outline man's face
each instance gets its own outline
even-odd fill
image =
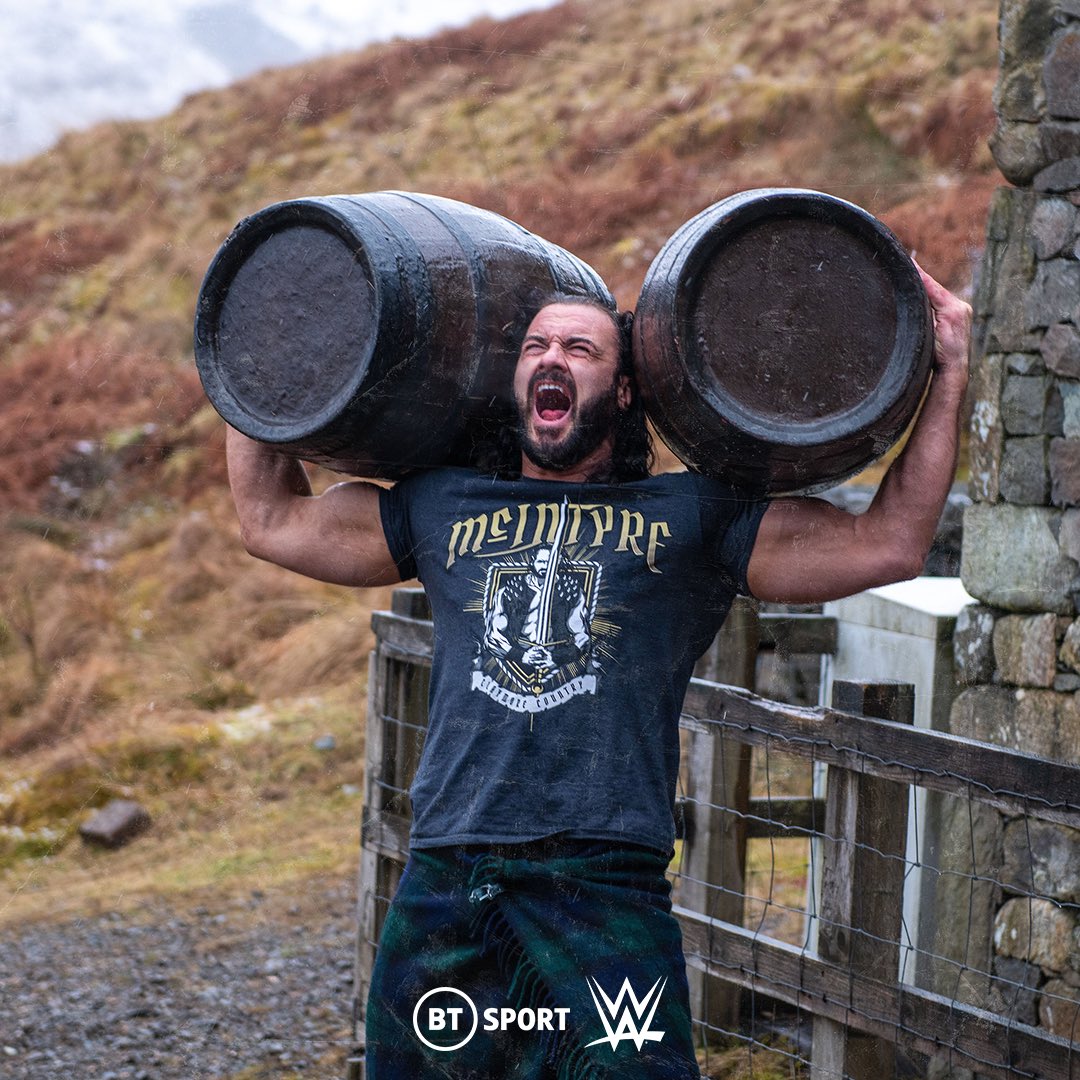
[[[518,409],[523,451],[530,460],[546,470],[563,471],[579,464],[607,446],[608,455],[616,411],[629,405],[631,393],[627,376],[618,374],[619,335],[611,318],[594,307],[570,303],[556,303],[543,308],[532,321],[525,336],[514,376],[514,393]]]

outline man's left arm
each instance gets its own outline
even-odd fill
[[[852,515],[816,498],[785,498],[771,502],[762,519],[746,573],[752,595],[762,600],[795,603],[818,603],[852,594],[868,588],[917,576],[921,572],[956,471],[960,418],[967,382],[971,308],[919,268],[933,311],[935,334],[933,375],[921,410],[904,448],[886,474],[870,507],[862,515]]]

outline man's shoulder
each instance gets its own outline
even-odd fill
[[[474,470],[453,466],[440,466],[413,471],[397,481],[393,486],[400,494],[418,492],[436,492],[442,490],[451,490],[466,486],[472,481],[482,479],[481,475]]]
[[[648,478],[647,486],[658,492],[670,492],[681,495],[693,495],[703,499],[718,499],[726,501],[739,498],[753,500],[753,496],[741,491],[729,482],[696,471],[684,469],[676,471],[655,474]]]

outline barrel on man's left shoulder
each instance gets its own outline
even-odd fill
[[[635,368],[648,414],[658,432],[686,466],[731,481],[755,495],[807,492],[835,485],[870,465],[896,443],[917,411],[930,372],[933,346],[932,312],[916,268],[891,230],[859,206],[825,193],[801,189],[762,188],[738,192],[705,209],[678,229],[660,250],[649,269],[638,300],[634,324]]]
[[[195,322],[195,357],[207,396],[224,419],[243,433],[288,453],[352,475],[397,479],[418,468],[473,463],[479,442],[513,420],[512,374],[530,316],[554,293],[588,296],[613,309],[614,299],[596,272],[578,258],[501,216],[455,200],[415,193],[379,192],[297,199],[271,205],[239,223],[212,261],[201,288]]]

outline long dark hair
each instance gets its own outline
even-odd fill
[[[631,399],[627,409],[616,409],[612,443],[611,469],[601,476],[590,477],[591,480],[621,483],[643,479],[649,475],[655,462],[655,453],[634,371],[632,347],[633,312],[618,312],[592,297],[560,294],[550,297],[543,306],[562,303],[588,306],[603,312],[612,320],[617,332],[619,347],[617,376],[626,376],[629,380]],[[477,444],[474,459],[480,471],[508,479],[518,478],[521,473],[521,438],[517,420],[508,418],[489,431]]]

